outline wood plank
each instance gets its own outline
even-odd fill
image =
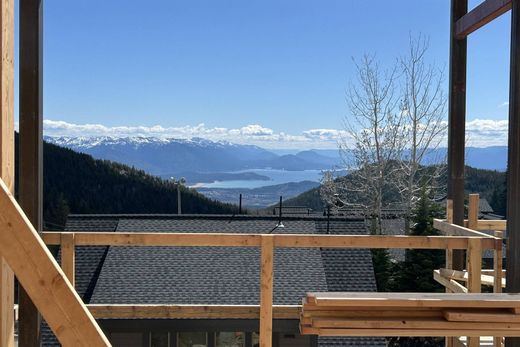
[[[502,288],[506,288],[506,281],[503,277],[504,273],[502,267],[503,269],[503,244],[501,239],[495,240],[495,249],[493,253],[494,258],[493,262],[494,270],[494,293],[498,293],[502,292]]]
[[[467,282],[469,277],[467,272],[466,271],[462,271],[446,269],[443,268],[439,270],[441,276],[448,279],[452,279]],[[494,286],[495,284],[495,279],[494,275],[486,275],[482,274],[481,277],[481,282],[483,285]],[[502,286],[505,286],[505,281],[506,280],[502,281]]]
[[[260,347],[272,347],[272,329],[273,311],[272,307],[273,303],[273,279],[274,271],[273,273],[274,253],[274,237],[271,235],[262,235],[261,242],[261,262],[260,293]]]
[[[260,305],[113,305],[89,304],[87,306],[92,315],[97,319],[259,319],[260,315]],[[300,319],[301,305],[273,305],[273,319]]]
[[[511,9],[512,4],[512,0],[485,0],[457,21],[455,30],[457,39],[461,39],[465,38],[472,33],[497,18]]]
[[[4,182],[8,191],[14,193],[15,178],[14,165],[15,167],[14,128],[14,0],[0,0],[0,43],[1,47],[0,54],[1,55],[0,64],[0,177]],[[14,317],[13,313],[14,301],[14,274],[4,257],[0,256],[0,345],[10,347],[14,346]]]
[[[477,224],[477,230],[481,230],[479,231],[486,230],[505,231],[507,222],[506,220],[479,220]]]
[[[2,212],[0,216],[0,251],[16,273],[17,277],[63,346],[111,346],[94,319],[85,306],[43,242],[22,211],[4,183],[0,179],[0,208]]]
[[[482,284],[481,282],[482,256],[482,249],[480,240],[475,238],[471,238],[468,242],[469,242],[467,253],[467,267],[468,277],[467,288],[470,293],[480,293]]]
[[[374,337],[391,337],[395,336],[416,337],[430,336],[431,337],[440,336],[438,337],[447,336],[455,337],[464,336],[491,336],[499,334],[501,336],[520,336],[520,330],[485,329],[477,330],[453,329],[413,329],[323,329],[301,326],[299,331],[304,335],[309,335],[347,337],[363,337],[367,336]]]
[[[426,328],[430,329],[461,330],[500,329],[509,330],[520,330],[520,323],[502,322],[494,322],[490,321],[482,322],[474,321],[470,322],[458,321],[448,321],[443,318],[409,318],[405,319],[385,318],[380,318],[372,317],[372,319],[362,318],[357,319],[355,318],[348,319],[340,318],[312,318],[312,326],[317,328],[350,329],[421,329]]]
[[[275,247],[283,247],[302,248],[306,247],[313,248],[323,247],[328,248],[375,248],[398,249],[466,249],[468,245],[468,237],[462,236],[385,236],[363,235],[324,235],[294,234],[273,234]],[[184,233],[156,232],[152,233],[138,232],[125,233],[117,232],[76,232],[75,241],[77,246],[96,245],[104,245],[121,246],[125,245],[142,246],[226,246],[249,247],[260,247],[260,234],[206,233]],[[42,236],[47,245],[59,245],[61,232],[44,232]],[[486,239],[482,241],[484,249],[493,249],[495,245],[494,238],[484,234]]]
[[[61,266],[63,271],[67,277],[69,281],[74,288],[75,285],[75,243],[74,239],[76,234],[72,233],[64,232],[61,236]]]
[[[434,280],[435,280],[442,285],[452,293],[467,293],[468,289],[459,283],[453,280],[442,275],[442,273],[438,270],[434,270],[433,274]]]
[[[440,231],[445,233],[446,235],[461,236],[475,237],[488,238],[492,239],[494,237],[490,235],[461,226],[453,224],[447,223],[446,221],[439,219],[434,219],[434,227]]]
[[[43,170],[43,66],[42,58],[43,54],[43,0],[25,0],[19,2],[19,153],[18,160],[19,182],[18,201],[34,228],[40,233],[43,229],[43,201],[43,186],[42,182]],[[18,296],[20,310],[19,329],[19,345],[26,347],[40,347],[40,334],[41,318],[35,306],[23,288],[19,285]]]
[[[445,293],[384,293],[362,292],[331,292],[327,293],[310,293],[306,296],[313,296],[317,304],[324,307],[332,306],[343,307],[355,306],[380,307],[455,307],[463,308],[464,307],[473,308],[477,307],[486,308],[520,308],[520,294],[498,293],[470,293],[466,294],[458,293],[449,294]]]
[[[476,309],[474,310],[445,310],[444,315],[445,319],[449,321],[477,322],[495,322],[516,323],[520,323],[520,315],[512,313],[507,310],[482,310]]]

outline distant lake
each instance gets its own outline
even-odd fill
[[[296,182],[305,181],[305,180],[319,182],[321,178],[321,170],[290,171],[266,169],[256,169],[252,170],[235,171],[231,173],[252,172],[269,177],[271,180],[266,181],[260,180],[234,180],[201,184],[197,187],[214,188],[256,188],[292,182]]]

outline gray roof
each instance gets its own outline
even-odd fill
[[[98,247],[78,247],[77,268],[78,290],[89,292],[85,288],[94,288],[87,302],[113,304],[143,304],[147,303],[162,304],[174,303],[183,304],[259,304],[259,265],[260,251],[256,248],[222,247],[118,247],[104,247],[104,252]],[[283,228],[277,228],[278,216],[146,215],[70,215],[67,224],[68,229],[78,231],[82,230],[132,232],[180,232],[275,233],[366,234],[364,221],[360,219],[331,218],[329,222],[324,217],[283,217]],[[308,291],[375,291],[376,287],[370,251],[364,250],[277,248],[275,252],[274,279],[274,304],[298,304]],[[319,346],[385,346],[383,338],[320,338]],[[97,269],[102,271],[94,271],[96,260],[99,260]]]

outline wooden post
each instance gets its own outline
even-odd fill
[[[449,223],[453,223],[453,201],[450,199],[447,200],[446,213],[446,221]],[[453,250],[451,249],[446,249],[445,253],[446,255],[445,267],[448,269],[453,269]],[[446,288],[446,292],[452,292],[447,288]]]
[[[468,226],[466,226],[470,229],[477,230],[478,228],[479,203],[479,194],[469,194],[468,216]]]
[[[66,232],[61,234],[61,263],[62,269],[65,274],[74,288],[75,284],[75,234]]]
[[[467,284],[469,293],[481,293],[481,282],[482,260],[482,248],[481,239],[477,238],[471,238],[468,240],[467,261],[468,280]],[[467,337],[467,347],[480,347],[480,337]]]
[[[261,244],[261,255],[260,304],[260,347],[272,347],[272,317],[273,295],[273,271],[274,249],[274,237],[271,235],[262,235]]]
[[[449,114],[448,137],[448,199],[453,200],[453,223],[459,225],[463,225],[464,221],[464,174],[465,130],[466,93],[467,38],[461,39],[456,38],[456,22],[468,12],[468,0],[451,0],[450,47],[449,90]],[[464,256],[463,251],[454,251],[454,269],[461,270],[464,266]]]
[[[0,56],[1,54],[0,64],[0,176],[9,191],[14,193],[14,167],[15,163],[14,156],[15,151],[14,146],[14,26],[14,0],[0,0]],[[0,257],[0,345],[8,347],[14,346],[14,276],[13,272],[7,263],[5,257]],[[0,230],[0,233],[4,233],[4,230]]]
[[[43,41],[42,36],[42,0],[25,0],[20,2],[19,20],[20,32],[19,57],[20,61],[19,76],[20,91],[19,96],[20,129],[19,142],[19,203],[32,224],[38,232],[42,231],[43,218],[42,213],[42,206],[43,146],[42,69],[43,71],[42,56]],[[19,329],[19,346],[24,347],[35,347],[40,346],[40,332],[41,318],[35,306],[24,289],[20,285],[19,292],[19,306],[20,310]]]
[[[507,246],[507,256],[506,291],[511,293],[520,292],[520,177],[520,1],[514,0],[512,4],[511,27],[510,87],[509,106],[508,158],[507,185],[507,229],[508,233]],[[520,347],[520,338],[506,338],[506,347]]]

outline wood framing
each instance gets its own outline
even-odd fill
[[[1,47],[0,52],[1,57],[0,66],[0,177],[5,183],[5,189],[14,193],[14,168],[15,162],[14,157],[15,153],[14,144],[14,28],[14,0],[0,0],[0,43]],[[14,275],[4,257],[0,256],[0,346],[10,347],[14,346],[14,316],[13,312],[14,304]],[[0,235],[6,232],[0,229]],[[4,253],[0,251],[0,255]]]
[[[111,346],[94,319],[37,233],[30,223],[4,183],[0,179],[0,231],[0,251],[15,272],[19,280],[63,346]]]
[[[453,201],[453,223],[457,225],[463,225],[464,219],[464,202],[465,136],[466,104],[466,81],[467,59],[467,39],[457,39],[456,34],[456,23],[460,19],[468,12],[468,0],[451,0],[450,39],[450,59],[449,80],[448,131],[448,199]],[[453,258],[453,268],[460,270],[464,267],[464,253],[459,251],[454,251]]]
[[[411,249],[455,249],[464,250],[468,248],[468,236],[482,238],[482,248],[492,250],[495,246],[495,238],[486,234],[473,231],[463,227],[456,226],[455,230],[462,228],[460,233],[466,236],[414,236],[366,235],[353,235],[271,234],[275,247],[307,248],[315,248],[324,247],[328,248]],[[128,233],[118,232],[81,232],[75,233],[74,241],[76,246],[99,245],[121,246],[125,245],[142,246],[206,246],[261,247],[261,234],[192,233],[152,233],[132,232]],[[60,245],[62,232],[44,232],[42,236],[45,243],[49,245]]]
[[[271,235],[262,235],[261,244],[261,267],[260,272],[261,276],[260,281],[260,329],[259,333],[260,337],[260,347],[272,347],[272,341],[273,297],[274,278],[273,277],[274,273],[273,269],[274,261],[274,237]]]
[[[75,244],[74,240],[75,234],[73,233],[63,233],[61,239],[61,263],[62,269],[69,281],[74,288],[75,285]]]
[[[18,181],[19,191],[18,198],[21,206],[31,223],[39,233],[43,230],[43,186],[42,182],[43,170],[43,106],[42,102],[43,88],[43,66],[42,61],[43,35],[43,0],[25,0],[20,2],[19,19],[19,61],[19,156],[19,174]],[[23,347],[40,347],[40,334],[41,318],[35,306],[23,288],[21,286],[18,292],[20,312],[19,327],[19,345]]]
[[[91,304],[87,306],[89,310],[96,319],[259,319],[260,315],[260,305],[107,305]],[[301,305],[273,305],[272,312],[273,319],[299,319],[300,315]]]
[[[465,15],[456,22],[455,34],[458,39],[466,38],[467,36],[503,14],[510,10],[512,6],[512,0],[485,0],[480,4]]]

